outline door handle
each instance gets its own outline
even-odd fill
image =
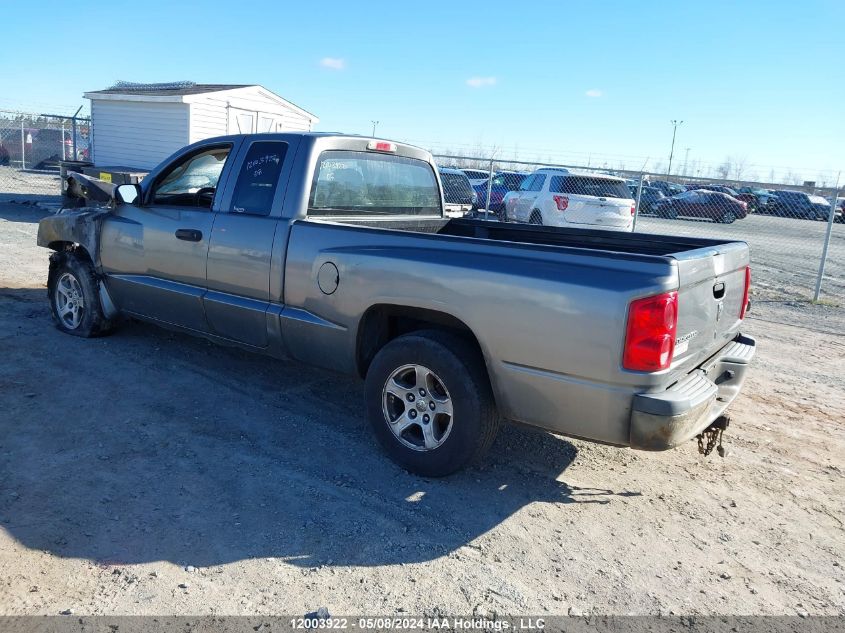
[[[178,239],[186,241],[198,242],[202,240],[202,232],[198,230],[190,229],[179,229],[175,231],[175,235]]]

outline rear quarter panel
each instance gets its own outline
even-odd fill
[[[459,319],[476,335],[484,356],[502,416],[566,433],[621,444],[627,441],[632,394],[649,388],[666,377],[622,371],[620,366],[627,307],[630,299],[678,288],[677,267],[666,258],[560,248],[368,228],[314,221],[297,221],[292,225],[286,266],[285,307],[282,313],[282,330],[289,353],[300,360],[354,374],[357,331],[361,318],[372,305],[390,304],[442,311]],[[338,287],[332,295],[323,293],[316,282],[320,270],[328,262],[338,268]]]

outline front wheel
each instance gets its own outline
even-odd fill
[[[498,430],[499,420],[483,360],[478,351],[460,336],[443,331],[427,330],[404,335],[393,340],[379,351],[367,372],[365,391],[369,419],[376,437],[390,458],[405,469],[422,476],[439,477],[449,475],[481,457],[489,448]]]
[[[58,329],[66,333],[82,337],[92,337],[107,332],[112,324],[104,317],[100,304],[96,275],[92,264],[85,258],[73,252],[55,252],[51,257],[48,281],[48,293],[52,315]]]
[[[663,218],[673,220],[677,219],[678,215],[678,211],[672,206],[666,206],[660,214]]]

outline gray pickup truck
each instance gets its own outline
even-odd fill
[[[182,149],[150,173],[141,185],[119,185],[110,208],[69,210],[41,220],[37,243],[52,250],[47,291],[58,329],[84,338],[104,333],[126,315],[277,357],[291,358],[364,378],[367,413],[376,435],[390,457],[409,470],[427,476],[445,476],[478,457],[491,445],[501,420],[524,423],[569,436],[638,449],[663,450],[712,430],[740,389],[755,351],[754,339],[739,333],[749,299],[749,247],[741,242],[545,227],[445,218],[439,175],[430,153],[408,145],[346,135],[309,133],[232,136],[206,140]]]

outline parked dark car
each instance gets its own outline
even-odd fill
[[[484,208],[497,213],[501,213],[505,210],[503,200],[505,195],[510,191],[517,191],[528,174],[513,172],[503,172],[495,173],[492,183],[490,196],[491,200],[489,207],[487,204],[487,181],[473,186],[477,197],[476,207],[480,209]]]
[[[462,217],[472,210],[476,201],[476,195],[467,176],[461,170],[442,168],[439,170],[445,206],[444,214],[450,217]]]
[[[747,204],[727,194],[713,191],[699,189],[685,192],[658,202],[654,206],[655,214],[672,219],[684,217],[709,219],[715,222],[728,224],[732,223],[737,219],[745,218],[747,213]]]
[[[757,205],[758,209],[768,206],[776,197],[776,194],[771,190],[746,186],[737,188],[737,192],[741,194],[753,194],[757,199]]]
[[[655,205],[659,202],[667,198],[659,188],[649,186],[643,187],[640,196],[640,201],[639,214],[644,215],[656,215]],[[636,200],[638,187],[634,186],[629,186],[633,199]]]
[[[726,194],[736,199],[746,203],[748,212],[754,212],[759,205],[758,199],[756,195],[751,193],[741,193],[734,189],[725,185],[711,184],[705,184],[697,187],[697,189],[704,190],[714,191]]]
[[[650,187],[658,189],[667,197],[670,197],[686,191],[685,187],[677,183],[660,180],[655,180],[647,183]]]
[[[775,216],[814,220],[828,220],[831,209],[830,203],[824,198],[820,196],[808,194],[804,192],[791,190],[776,190],[776,198],[768,205],[767,212]]]

